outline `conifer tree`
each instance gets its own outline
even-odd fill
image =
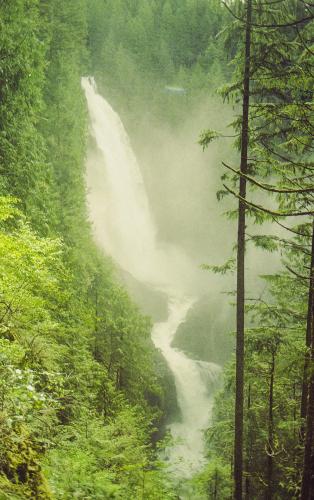
[[[241,157],[240,170],[241,174],[239,190],[238,226],[237,247],[237,300],[236,331],[236,385],[235,408],[235,427],[234,450],[234,498],[238,500],[242,499],[243,475],[243,417],[244,395],[244,348],[245,287],[245,233],[246,219],[245,214],[246,208],[245,204],[246,192],[246,180],[244,176],[247,174],[248,164],[249,130],[250,77],[251,37],[252,4],[252,0],[247,0],[246,7],[245,41],[244,58],[243,92],[241,142]]]

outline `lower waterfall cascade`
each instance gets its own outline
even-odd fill
[[[182,285],[182,277],[190,273],[185,271],[193,266],[181,250],[170,245],[159,242],[144,183],[136,157],[131,146],[130,141],[119,116],[105,99],[98,93],[94,79],[90,77],[83,77],[81,83],[87,99],[91,132],[96,148],[88,153],[86,174],[87,182],[89,211],[97,243],[123,269],[133,275],[135,279],[167,294],[168,298],[168,317],[166,321],[155,323],[152,332],[152,339],[155,345],[162,353],[174,377],[178,403],[181,414],[181,420],[168,425],[174,442],[166,451],[170,470],[179,478],[189,478],[202,467],[204,460],[204,431],[209,425],[213,400],[213,385],[217,382],[221,368],[215,364],[191,359],[184,353],[170,345],[180,324],[184,322],[196,299],[192,294],[187,293]]]

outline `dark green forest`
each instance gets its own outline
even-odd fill
[[[314,499],[314,194],[313,172],[314,6],[305,0],[252,0],[224,2],[209,0],[0,0],[0,499],[196,499],[294,499]],[[195,110],[215,108],[215,116],[208,116],[208,127],[198,130],[193,142],[205,156],[213,150],[219,183],[205,189],[218,190],[216,203],[223,215],[217,222],[208,217],[230,254],[227,261],[217,261],[208,247],[206,262],[192,262],[200,269],[210,291],[212,278],[224,280],[224,296],[230,304],[223,322],[216,320],[223,300],[218,296],[200,301],[179,331],[173,346],[193,353],[194,359],[217,362],[224,367],[205,435],[206,457],[198,473],[181,482],[170,473],[164,451],[172,444],[166,424],[178,413],[173,374],[151,337],[153,321],[128,290],[113,259],[95,243],[86,198],[85,162],[90,141],[88,113],[80,77],[93,75],[99,88],[123,119],[135,147],[155,127],[163,125],[168,134],[175,134],[183,122],[188,123]],[[253,273],[262,252],[264,261],[262,277]],[[245,286],[250,274],[258,285],[247,293]],[[232,233],[224,227],[224,219],[231,221]],[[215,342],[215,328],[221,338]]]

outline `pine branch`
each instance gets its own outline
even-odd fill
[[[286,226],[281,223],[274,217],[273,216],[273,221],[281,227],[290,232],[299,236],[309,238],[310,236],[310,234],[302,233]]]
[[[269,146],[264,143],[264,141],[261,141],[261,143],[266,150],[270,153],[276,156],[286,163],[289,163],[297,167],[299,167],[303,168],[307,170],[313,170],[314,168],[313,166],[310,166],[303,163],[297,162],[294,161],[290,159],[275,151]]]
[[[284,267],[295,276],[300,279],[308,281],[308,276],[305,276],[301,275],[295,271],[286,264],[284,264]]]
[[[223,185],[227,191],[235,196],[235,197],[248,206],[252,208],[263,212],[269,215],[276,217],[284,217],[301,216],[314,215],[314,210],[301,212],[302,211],[292,212],[279,212],[275,211],[265,208],[246,199],[237,194],[237,193],[228,187],[227,185],[223,184]]]
[[[290,193],[299,194],[303,194],[309,192],[314,192],[314,185],[308,188],[298,189],[279,189],[267,184],[261,183],[257,181],[253,178],[252,177],[237,170],[228,165],[224,162],[221,163],[225,166],[225,167],[233,172],[239,176],[243,177],[250,182],[264,190],[271,192],[286,194],[292,194]]]
[[[285,28],[289,27],[298,26],[298,25],[314,19],[314,15],[312,14],[310,15],[297,20],[282,24],[272,23],[274,24],[260,24],[252,23],[251,21],[251,25],[252,27],[261,28],[269,28],[273,29],[280,28]],[[246,23],[246,19],[240,17],[235,14],[225,1],[222,1],[222,3],[233,17],[239,21],[245,24]]]

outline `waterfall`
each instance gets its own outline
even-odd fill
[[[174,440],[173,446],[167,451],[171,469],[180,477],[188,477],[201,467],[204,455],[204,445],[203,432],[208,425],[211,413],[212,397],[210,384],[216,380],[220,367],[212,363],[206,363],[188,358],[183,352],[170,346],[177,329],[184,320],[196,299],[184,292],[186,283],[191,277],[193,267],[185,255],[175,247],[158,242],[156,231],[140,169],[124,127],[118,115],[104,98],[98,94],[94,80],[89,77],[83,77],[82,84],[87,100],[90,121],[91,133],[95,141],[97,151],[90,151],[87,160],[88,205],[96,239],[99,245],[124,269],[131,273],[135,278],[167,293],[169,314],[167,321],[155,324],[152,333],[152,339],[156,347],[161,350],[174,376],[179,407],[181,411],[181,421],[170,425],[170,430]]]

